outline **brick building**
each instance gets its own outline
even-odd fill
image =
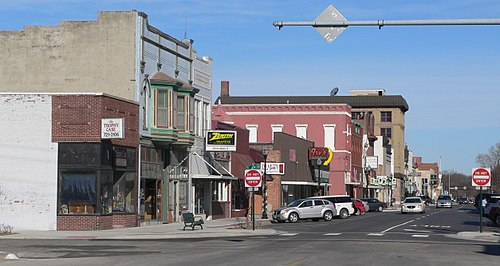
[[[2,154],[0,172],[5,200],[0,203],[0,223],[11,225],[18,229],[43,230],[95,230],[137,226],[139,222],[137,206],[137,191],[138,105],[134,102],[98,93],[72,94],[11,94],[0,94],[1,128],[8,129],[1,132],[0,145],[7,150]],[[108,126],[110,122],[117,125],[115,136],[106,136],[103,124]]]

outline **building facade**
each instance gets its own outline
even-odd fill
[[[18,229],[39,230],[95,230],[137,226],[139,219],[137,208],[137,160],[138,134],[136,129],[138,125],[138,107],[136,103],[107,95],[91,93],[92,94],[0,94],[2,115],[6,117],[0,121],[2,128],[8,128],[13,131],[2,131],[1,146],[6,148],[8,152],[3,154],[1,171],[4,199],[0,205],[1,216],[0,223],[10,225]]]
[[[352,149],[352,123],[350,106],[347,104],[310,101],[311,97],[233,97],[229,96],[229,86],[224,83],[221,89],[221,95],[213,106],[213,114],[214,118],[220,119],[224,122],[248,129],[250,143],[274,143],[275,133],[282,132],[314,142],[317,147],[328,147],[333,153],[333,159],[328,166],[319,165],[319,172],[326,171],[326,178],[329,182],[320,188],[320,194],[346,194],[349,185],[358,184],[352,179]],[[304,186],[317,186],[306,182]],[[317,169],[318,165],[310,164]]]
[[[150,25],[146,14],[135,11],[103,12],[98,12],[98,19],[94,21],[63,21],[57,26],[27,26],[21,31],[0,31],[0,56],[3,60],[0,83],[0,92],[82,92],[105,93],[136,102],[139,106],[137,131],[139,135],[138,164],[137,208],[143,223],[158,223],[180,221],[180,212],[192,209],[194,200],[192,177],[189,172],[192,154],[201,152],[201,140],[205,129],[210,128],[210,114],[212,71],[212,58],[198,56],[191,40],[178,40]],[[22,83],[14,77],[23,76]]]

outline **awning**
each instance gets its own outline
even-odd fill
[[[238,180],[238,178],[233,176],[228,170],[222,167],[227,174],[223,174],[196,152],[190,153],[190,174],[193,179],[208,179],[231,180]],[[212,174],[215,172],[217,174]]]
[[[250,166],[255,162],[249,155],[236,153],[233,152],[231,155],[234,159],[232,162],[240,166],[240,169],[245,169]]]

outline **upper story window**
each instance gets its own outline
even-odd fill
[[[392,112],[390,111],[385,111],[381,112],[381,122],[392,122]]]
[[[274,133],[278,132],[282,132],[283,130],[283,125],[271,125],[272,133],[272,139],[274,142]]]
[[[257,141],[257,133],[258,125],[246,125],[247,130],[249,130],[249,142],[252,143],[258,142]]]
[[[391,139],[392,135],[392,128],[381,128],[381,135],[389,139]]]
[[[331,150],[335,150],[335,125],[323,125],[324,129],[324,146],[330,148]]]
[[[296,126],[295,124],[296,130],[296,136],[300,138],[307,139],[307,125],[301,125],[297,124]]]
[[[183,95],[178,94],[177,97],[177,129],[181,131],[187,130],[186,129],[186,113],[187,115],[186,108],[186,97]]]
[[[355,120],[359,120],[364,119],[364,112],[352,112],[352,119]]]
[[[156,126],[159,127],[168,127],[168,116],[169,118],[168,111],[168,100],[169,90],[165,89],[158,89],[156,92],[156,111]]]

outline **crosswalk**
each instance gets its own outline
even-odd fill
[[[411,234],[410,236],[413,238],[426,238],[430,237],[430,234]],[[367,233],[366,236],[375,237],[382,237],[386,235],[388,235],[384,233]],[[285,233],[278,235],[281,237],[290,237],[297,236],[300,234],[298,233]],[[325,236],[341,236],[345,234],[343,233],[326,233],[322,235]]]

